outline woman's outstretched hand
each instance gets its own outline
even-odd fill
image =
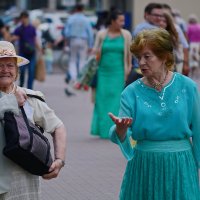
[[[120,118],[116,116],[111,113],[108,113],[108,114],[112,120],[116,125],[116,132],[121,142],[122,141],[125,139],[125,138],[128,127],[132,124],[133,119],[129,117],[126,117]]]

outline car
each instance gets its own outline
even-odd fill
[[[37,19],[39,19],[41,22],[43,18],[43,10],[41,9],[33,9],[35,10],[31,10],[27,11],[29,12],[29,18],[31,22],[32,22]]]
[[[64,25],[66,21],[69,16],[70,15],[66,12],[54,12],[50,13],[44,13],[42,21],[39,27],[41,31],[46,31],[48,30],[51,36],[54,40],[56,40],[62,37],[62,31],[64,27]]]

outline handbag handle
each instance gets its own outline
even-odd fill
[[[23,117],[26,125],[28,129],[28,131],[30,135],[30,143],[29,150],[31,147],[31,145],[33,141],[33,134],[30,127],[27,116],[26,115],[25,111],[23,107],[24,106],[20,106],[20,107],[22,114]]]
[[[33,97],[38,99],[43,102],[45,102],[45,100],[41,97],[37,95],[29,94],[25,94],[29,97]]]

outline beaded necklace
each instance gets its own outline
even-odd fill
[[[160,81],[154,82],[156,81],[152,79],[148,80],[149,84],[155,89],[160,91],[163,87],[164,82],[166,81],[167,77],[169,71],[167,71],[163,80],[159,82]]]

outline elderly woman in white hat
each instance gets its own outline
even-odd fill
[[[5,41],[0,41],[0,200],[12,200],[16,199],[25,200],[31,200],[29,199],[39,200],[40,198],[39,177],[31,174],[23,169],[19,166],[9,160],[3,155],[2,151],[5,144],[4,132],[3,127],[2,119],[4,115],[5,111],[12,111],[18,114],[19,110],[19,105],[23,105],[28,118],[33,122],[37,121],[42,128],[53,136],[54,148],[55,159],[50,168],[50,173],[43,175],[43,179],[49,179],[54,178],[58,176],[60,170],[64,165],[66,142],[66,133],[65,128],[62,122],[55,114],[53,110],[49,108],[47,104],[35,98],[28,98],[25,94],[34,94],[40,96],[44,98],[42,93],[38,91],[35,91],[24,88],[21,88],[15,85],[15,82],[18,76],[18,67],[26,64],[29,62],[26,58],[16,55],[15,49],[13,45],[9,42]]]

